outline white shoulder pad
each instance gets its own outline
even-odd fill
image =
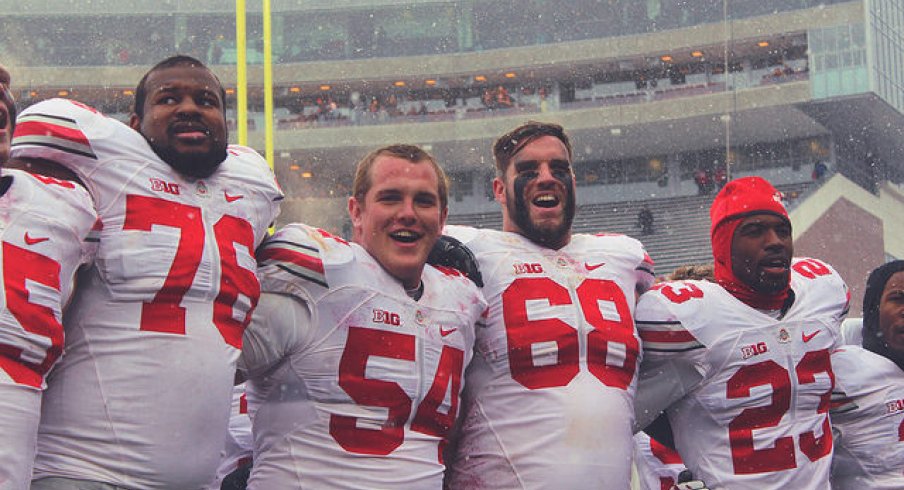
[[[482,230],[473,227],[460,225],[446,225],[443,230],[443,234],[453,237],[460,241],[466,245],[479,237]]]
[[[707,319],[713,316],[706,313],[706,305],[718,304],[711,301],[704,301],[704,295],[718,295],[718,286],[706,281],[671,281],[655,285],[652,289],[641,295],[635,312],[636,324],[643,342],[645,351],[669,353],[679,353],[702,347],[704,344],[699,337]]]
[[[900,379],[900,369],[893,363],[884,357],[869,351],[859,346],[846,345],[834,351],[831,357],[832,366],[836,379],[836,391],[845,397],[850,398],[866,395],[881,388],[881,379]],[[833,405],[843,405],[843,402],[839,403],[838,396],[833,392]],[[832,411],[838,411],[834,406]]]
[[[795,292],[809,308],[818,312],[828,312],[840,321],[848,312],[850,304],[850,292],[845,282],[832,266],[817,259],[803,257],[792,259],[791,287]]]
[[[324,231],[304,224],[295,223],[287,225],[279,230],[259,247],[257,254],[262,291],[295,295],[308,302],[311,298],[311,288],[329,289],[329,285],[326,271],[326,267],[344,264],[354,260],[354,254],[347,242]]]
[[[97,161],[98,157],[94,145],[96,141],[112,137],[123,125],[119,122],[82,103],[66,99],[50,99],[30,106],[18,116],[16,129],[12,143],[11,156],[49,159],[64,165],[78,164],[80,160],[85,161]]]
[[[238,145],[229,145],[227,149],[227,160],[235,164],[230,167],[232,171],[240,172],[241,179],[247,180],[243,183],[249,186],[262,187],[267,201],[276,202],[282,200],[284,195],[268,162],[254,149]]]

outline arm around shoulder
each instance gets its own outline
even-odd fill
[[[274,367],[293,350],[301,346],[312,329],[313,322],[311,313],[307,304],[299,298],[285,294],[263,292],[251,321],[243,336],[242,354],[239,363],[239,370],[248,378],[258,377]]]

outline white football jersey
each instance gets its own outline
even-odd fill
[[[641,428],[666,407],[679,453],[696,478],[705,481],[709,489],[753,489],[772,488],[805,489],[827,488],[832,449],[828,412],[834,378],[829,354],[840,342],[840,323],[847,311],[849,295],[843,281],[830,267],[814,259],[795,259],[792,264],[791,285],[795,300],[781,320],[746,305],[717,284],[705,281],[688,281],[659,284],[641,298],[635,315],[645,351],[636,405],[638,424]]]
[[[836,374],[836,384],[830,413],[835,437],[835,452],[832,467],[832,488],[836,490],[858,490],[862,489],[885,490],[899,490],[904,488],[904,372],[898,365],[886,358],[868,351],[858,346],[849,345],[839,349],[832,354],[833,368]]]
[[[137,131],[82,104],[58,98],[33,105],[21,113],[12,144],[12,156],[50,159],[69,168],[85,183],[95,203],[101,225],[96,261],[83,275],[66,318],[66,354],[49,379],[45,394],[34,478],[53,476],[99,481],[134,488],[201,488],[213,480],[226,432],[235,366],[241,344],[241,336],[260,293],[254,252],[278,212],[281,193],[266,162],[250,148],[232,146],[216,172],[207,179],[187,179],[161,160]]]
[[[244,383],[234,386],[230,417],[225,446],[222,451],[216,478],[208,490],[219,490],[224,478],[240,467],[246,466],[252,462],[253,444],[251,421],[248,412],[248,406]]]
[[[670,490],[677,480],[680,473],[686,469],[681,457],[675,450],[668,447],[651,438],[645,432],[640,432],[634,435],[635,445],[635,464],[639,479],[638,484],[639,490]]]
[[[482,290],[489,304],[488,315],[478,327],[474,361],[468,369],[457,451],[448,476],[452,488],[627,489],[631,479],[633,403],[641,345],[632,319],[638,292],[647,289],[653,280],[652,263],[638,240],[621,235],[574,235],[569,244],[558,250],[543,247],[516,233],[448,226],[444,232],[459,239],[476,254],[485,285]]]
[[[284,227],[265,243],[259,254],[264,299],[247,334],[242,364],[249,374],[248,395],[254,435],[254,462],[249,489],[324,488],[440,489],[445,468],[441,457],[447,435],[456,420],[464,370],[472,355],[475,324],[487,305],[472,282],[456,271],[426,267],[423,273],[424,295],[416,302],[364,249],[316,229],[297,224]],[[281,316],[294,305],[309,313],[307,321],[274,321],[270,316]],[[284,303],[269,303],[269,298],[282,298]]]
[[[88,192],[74,183],[30,174],[15,169],[3,169],[1,182],[10,186],[0,198],[0,267],[3,287],[0,291],[0,432],[3,441],[0,445],[0,488],[13,489],[27,488],[31,479],[41,404],[41,392],[45,386],[45,376],[54,365],[62,352],[64,339],[62,312],[70,297],[77,268],[91,260],[93,241],[89,235],[97,219]]]

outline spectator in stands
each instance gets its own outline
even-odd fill
[[[538,89],[539,104],[539,108],[541,112],[547,112],[549,109],[548,96],[548,92],[545,86]]]
[[[394,94],[390,94],[386,100],[384,107],[390,116],[395,116],[400,114],[398,107],[398,100],[397,96],[393,93]]]
[[[510,108],[514,105],[508,91],[503,85],[499,85],[496,90],[496,106],[499,108]]]
[[[727,182],[727,171],[725,165],[720,165],[715,171],[713,176],[713,180],[717,190],[721,190]]]
[[[495,109],[497,106],[497,102],[495,90],[490,88],[486,88],[481,99],[482,103],[489,109]]]
[[[640,227],[642,235],[650,235],[654,233],[654,216],[652,212],[645,203],[640,210],[637,217],[637,227]]]
[[[710,178],[708,172],[701,168],[697,168],[694,173],[694,180],[698,188],[698,195],[705,195],[709,193],[710,182]]]
[[[814,168],[812,174],[812,179],[815,181],[819,181],[823,180],[828,171],[828,167],[824,160],[819,160],[814,164]]]

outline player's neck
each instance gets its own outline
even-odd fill
[[[408,296],[417,302],[423,294],[424,290],[424,284],[422,280],[415,287],[410,289],[406,288],[405,291]]]

